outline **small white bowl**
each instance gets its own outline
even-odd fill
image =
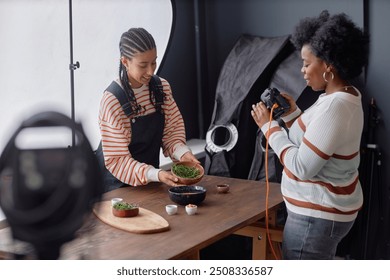
[[[177,213],[178,206],[176,205],[170,204],[172,205],[166,205],[166,207],[165,208],[168,215],[173,215]]]
[[[113,198],[112,200],[111,198],[111,203],[113,207],[114,205],[115,204],[119,202],[123,201],[123,199],[121,198]]]
[[[187,204],[185,208],[188,215],[195,215],[197,211],[197,206],[193,204]]]

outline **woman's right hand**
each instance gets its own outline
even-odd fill
[[[178,186],[178,178],[173,175],[169,172],[168,171],[160,170],[158,174],[159,181],[166,184],[170,186]]]

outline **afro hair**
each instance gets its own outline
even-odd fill
[[[302,19],[296,27],[294,32],[291,37],[291,41],[295,47],[299,50],[305,45],[309,45],[314,55],[323,60],[334,67],[342,79],[350,80],[360,75],[364,66],[367,65],[368,59],[369,38],[365,33],[352,22],[346,14],[342,13],[330,16],[328,10],[323,10],[318,17],[313,17]]]

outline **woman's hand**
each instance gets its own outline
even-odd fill
[[[295,101],[291,96],[286,93],[281,93],[281,94],[287,101],[290,105],[290,109],[281,116],[284,117],[295,111],[297,108],[296,102]]]
[[[158,174],[159,181],[166,184],[170,186],[178,186],[178,178],[175,177],[172,173],[168,171],[160,170]]]
[[[258,126],[260,128],[269,121],[270,116],[270,112],[266,107],[263,102],[258,102],[260,103],[254,104],[252,105],[252,109],[251,114],[254,120]]]
[[[189,151],[182,155],[182,158],[181,156],[180,161],[189,161],[194,162],[200,164],[199,160],[192,154],[193,153]]]

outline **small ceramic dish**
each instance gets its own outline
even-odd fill
[[[177,213],[178,206],[177,205],[169,204],[171,205],[166,205],[166,207],[165,208],[168,215],[173,215]]]
[[[185,208],[188,215],[195,215],[197,212],[197,205],[191,204],[187,204]]]
[[[217,192],[220,193],[225,193],[229,192],[230,186],[227,184],[219,184],[215,187],[217,188]]]
[[[118,202],[122,202],[124,200],[121,198],[113,198],[112,200],[111,198],[111,203],[113,207],[114,205],[115,204]]]
[[[138,215],[139,213],[139,206],[135,204],[134,204],[121,201],[120,202],[116,202],[112,207],[112,212],[114,216],[119,217],[133,217]]]

